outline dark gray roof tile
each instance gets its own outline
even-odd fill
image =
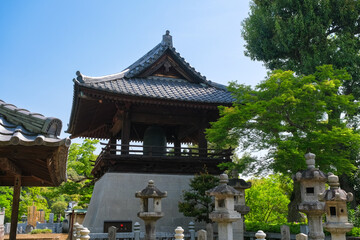
[[[228,91],[207,85],[205,86],[187,81],[182,79],[175,79],[159,77],[149,77],[147,78],[135,78],[127,79],[123,78],[109,81],[91,82],[82,83],[82,85],[97,89],[101,89],[121,94],[145,97],[165,99],[174,99],[182,101],[217,103],[229,104],[234,100]]]

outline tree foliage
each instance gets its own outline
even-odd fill
[[[356,169],[360,144],[360,137],[357,130],[348,126],[357,119],[355,115],[360,104],[354,101],[353,96],[343,92],[342,83],[351,78],[344,70],[335,70],[329,65],[318,67],[313,75],[299,76],[290,71],[277,70],[266,80],[260,83],[254,88],[236,83],[231,83],[229,88],[236,100],[231,107],[220,107],[221,118],[216,122],[212,123],[212,128],[207,130],[208,139],[221,147],[234,146],[239,146],[240,150],[245,151],[256,150],[254,151],[268,150],[267,156],[263,159],[259,159],[258,165],[263,170],[267,168],[285,174],[290,174],[306,168],[304,157],[305,152],[314,152],[317,156],[317,163],[323,171],[332,171],[338,174],[349,173]]]
[[[94,153],[98,140],[92,140],[86,139],[80,144],[74,143],[70,146],[68,158],[67,172],[68,176],[68,180],[59,187],[55,188],[50,188],[47,197],[51,200],[50,204],[53,205],[54,204],[58,205],[62,202],[67,201],[65,202],[73,201],[77,202],[80,207],[86,208],[90,201],[94,185],[93,179],[91,175],[92,167],[92,162],[95,161],[97,156]]]
[[[311,74],[315,72],[315,67],[325,64],[331,64],[337,69],[345,68],[350,74],[353,77],[345,80],[344,85],[348,93],[353,93],[356,98],[360,97],[360,40],[359,36],[360,30],[360,2],[356,0],[252,0],[250,7],[250,12],[249,17],[244,20],[242,24],[243,27],[242,34],[246,42],[245,47],[246,49],[245,54],[254,60],[263,61],[270,70],[280,69],[285,70],[292,70],[299,74]]]
[[[4,187],[0,187],[0,208],[5,208],[5,217],[4,221],[7,222],[9,222],[11,217],[12,206],[13,194],[13,189],[12,187],[2,186]]]
[[[277,174],[278,175],[271,175],[265,178],[255,179],[251,179],[250,181],[252,184],[251,188],[247,189],[245,196],[246,200],[246,204],[250,207],[250,212],[246,216],[247,221],[260,222],[264,223],[281,224],[287,222],[287,213],[288,209],[287,207],[290,201],[289,197],[292,191],[292,180],[288,177]]]
[[[197,175],[192,179],[191,179],[189,184],[190,188],[188,191],[184,191],[182,199],[178,204],[179,212],[183,212],[184,216],[190,217],[194,217],[195,221],[199,222],[203,221],[207,223],[213,222],[209,218],[209,214],[213,211],[214,207],[213,201],[212,197],[205,194],[206,191],[211,189],[218,185],[219,179],[216,177],[205,172],[206,173],[201,173]]]

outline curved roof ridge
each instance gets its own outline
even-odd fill
[[[184,57],[181,56],[179,52],[176,51],[176,48],[172,47],[168,48],[173,51],[174,55],[182,62],[183,62],[183,63],[188,70],[189,70],[194,74],[200,78],[205,82],[206,80],[206,76],[203,76],[200,72],[196,71],[196,69],[190,65],[191,64],[187,62]]]
[[[38,134],[44,134],[51,137],[56,137],[60,135],[62,124],[61,120],[53,117],[46,117],[41,114],[37,113],[33,113],[28,110],[16,107],[15,105],[7,103],[0,99],[0,115],[3,115],[6,120],[10,123],[16,125],[20,125],[30,132]]]
[[[129,78],[133,77],[137,74],[144,70],[147,67],[154,63],[169,47],[170,46],[159,43],[152,49],[124,70],[128,70],[128,71],[125,75],[125,77]]]
[[[73,80],[76,81],[76,80],[81,83],[88,82],[98,82],[109,81],[118,79],[123,78],[127,71],[128,70],[125,70],[119,73],[112,74],[101,76],[96,77],[88,76],[87,76],[83,74],[78,71],[76,72],[77,78]]]
[[[123,78],[135,78],[142,72],[157,61],[165,53],[168,49],[171,53],[171,54],[180,64],[184,68],[191,73],[194,77],[198,79],[199,83],[204,83],[216,88],[223,90],[227,90],[225,86],[220,84],[214,83],[206,79],[206,76],[204,76],[199,72],[185,60],[186,59],[179,54],[173,46],[172,41],[172,37],[167,30],[165,35],[163,35],[163,40],[139,59],[119,73],[112,74],[98,77],[87,76],[83,74],[78,71],[76,73],[77,77],[73,80],[82,83],[91,83],[109,81],[115,80]]]
[[[225,85],[210,81],[211,80],[206,80],[206,84],[207,84],[211,86],[224,91],[228,91],[227,86]]]
[[[175,47],[173,47],[172,40],[172,36],[168,33],[171,33],[167,30],[165,35],[163,35],[163,40],[157,45],[143,56],[134,63],[124,70],[129,70],[125,75],[126,78],[131,78],[136,77],[136,75],[140,73],[152,64],[156,62],[163,54],[166,50],[170,50],[175,58],[189,71],[196,76],[202,80],[200,81],[206,82],[206,76],[204,76],[188,63],[185,58],[181,56],[179,52],[177,52]]]

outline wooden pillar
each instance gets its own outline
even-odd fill
[[[174,142],[174,146],[175,148],[174,150],[175,156],[179,156],[181,155],[181,151],[180,146],[181,148],[181,143],[179,139],[177,137]]]
[[[15,177],[14,187],[13,200],[12,209],[11,220],[11,224],[9,240],[16,240],[17,226],[18,220],[19,204],[21,188],[21,175],[16,174]]]
[[[201,115],[202,117],[202,119],[200,121],[200,126],[198,134],[199,143],[199,153],[200,157],[207,157],[207,151],[208,145],[205,132],[206,128],[209,126],[207,118],[207,111],[203,111]]]
[[[199,152],[201,157],[206,157],[207,155],[207,141],[205,135],[205,128],[201,128],[199,131]]]
[[[130,132],[131,128],[130,113],[129,108],[130,110],[130,105],[127,105],[123,116],[123,125],[121,135],[121,143],[122,145],[121,150],[121,154],[124,155],[128,155],[129,153],[129,146],[128,146],[130,142]]]
[[[109,141],[110,147],[110,154],[112,154],[116,155],[116,145],[117,141],[116,137],[112,137],[112,139],[111,137]]]

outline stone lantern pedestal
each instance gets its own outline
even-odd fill
[[[346,202],[353,201],[353,193],[347,193],[339,187],[339,181],[337,176],[329,172],[328,176],[328,180],[330,188],[323,193],[319,195],[319,200],[325,202],[326,218],[325,229],[331,233],[332,240],[346,240],[346,232],[350,232],[354,225],[348,222],[348,216]]]
[[[136,193],[135,196],[136,198],[140,198],[140,212],[138,212],[138,217],[144,221],[145,225],[145,240],[156,240],[156,232],[155,227],[156,221],[164,216],[164,214],[161,210],[161,198],[165,198],[168,194],[166,192],[162,192],[154,186],[154,181],[149,180],[148,185],[145,189]]]
[[[240,193],[231,186],[227,185],[228,181],[228,176],[225,174],[220,174],[220,182],[219,186],[207,191],[206,193],[211,196],[215,196],[215,209],[209,216],[211,220],[218,223],[218,228],[219,240],[233,240],[233,232],[232,223],[240,219],[241,215],[234,210],[234,197],[239,195]]]
[[[297,172],[294,180],[298,181],[300,182],[301,196],[301,202],[299,206],[299,210],[307,215],[308,218],[309,232],[308,236],[309,240],[324,240],[325,236],[323,231],[322,220],[322,216],[325,211],[325,204],[318,200],[318,194],[325,192],[325,182],[328,180],[325,174],[317,168],[315,168],[315,154],[309,153],[305,155],[306,163],[308,166],[307,170],[301,172]]]
[[[232,178],[234,179],[230,179],[228,184],[238,191],[239,195],[235,197],[234,210],[241,214],[241,218],[237,221],[233,223],[234,231],[234,238],[236,239],[243,240],[244,238],[244,216],[250,211],[250,207],[246,206],[245,199],[245,190],[251,187],[251,182],[245,182],[245,180],[237,178]],[[238,175],[237,171],[232,175],[238,176]]]

